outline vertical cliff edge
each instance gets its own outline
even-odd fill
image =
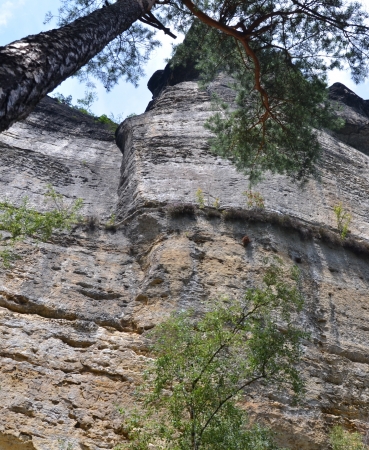
[[[209,153],[207,140],[210,134],[202,125],[212,112],[211,91],[233,98],[228,79],[220,77],[205,92],[192,80],[163,88],[146,113],[124,121],[117,130],[116,143],[110,130],[86,116],[47,97],[29,118],[0,135],[0,195],[19,203],[25,194],[33,205],[44,211],[43,195],[49,183],[68,200],[83,197],[85,222],[68,233],[36,246],[26,242],[20,248],[22,258],[0,273],[0,450],[60,450],[69,446],[74,450],[113,449],[123,438],[118,407],[130,408],[135,387],[140,384],[147,353],[146,332],[178,308],[202,308],[203,300],[223,295],[240,296],[245,289],[262,278],[263,258],[277,254],[287,265],[297,264],[301,270],[306,304],[300,322],[312,335],[306,344],[301,369],[308,385],[302,405],[293,406],[287,393],[256,388],[244,398],[252,420],[260,420],[275,429],[280,443],[294,450],[328,449],[327,434],[331,426],[338,423],[351,430],[368,431],[369,377],[369,254],[367,250],[369,243],[369,160],[365,135],[368,121],[366,103],[342,85],[334,85],[331,98],[342,106],[339,112],[346,120],[346,127],[337,135],[321,132],[320,137],[324,150],[320,180],[311,180],[302,188],[282,176],[268,176],[257,188],[265,198],[265,213],[254,217],[236,213],[228,220],[213,208],[197,209],[194,214],[179,213],[183,204],[195,203],[195,191],[201,187],[210,206],[219,197],[221,209],[245,210],[244,192],[248,187],[247,179],[228,162]],[[350,246],[334,239],[336,224],[333,207],[341,202],[352,215]],[[112,214],[117,214],[114,227],[105,227]],[[242,238],[249,235],[251,243],[244,248]]]

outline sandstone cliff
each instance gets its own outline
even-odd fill
[[[366,111],[351,104],[339,88],[335,100],[344,105],[340,111],[347,119],[349,131],[336,136],[321,133],[324,150],[320,181],[310,181],[302,188],[281,176],[269,176],[258,188],[265,198],[267,215],[254,220],[236,214],[227,221],[218,214],[200,210],[195,214],[170,214],[168,205],[194,202],[196,189],[201,188],[209,198],[219,197],[222,208],[244,208],[247,180],[227,162],[210,154],[203,122],[211,113],[210,91],[199,91],[197,83],[187,81],[167,88],[155,99],[146,113],[126,120],[117,131],[117,147],[110,131],[86,116],[46,98],[28,119],[0,135],[1,161],[0,194],[18,202],[25,195],[40,209],[45,208],[42,197],[49,182],[68,199],[83,197],[86,224],[36,247],[27,242],[21,247],[22,257],[10,270],[1,269],[0,279],[0,450],[89,450],[112,449],[122,438],[117,406],[130,407],[135,386],[139,384],[146,357],[145,332],[175,309],[191,307],[200,308],[204,299],[224,293],[236,296],[260,278],[263,258],[276,254],[288,264],[297,263],[302,271],[306,306],[301,321],[313,338],[305,344],[303,368],[307,384],[307,393],[303,404],[295,408],[286,394],[272,391],[263,396],[256,390],[244,399],[253,418],[259,418],[279,432],[279,441],[292,449],[316,450],[328,448],[326,435],[332,423],[340,423],[351,429],[368,430],[369,370],[369,263],[365,245],[369,238],[368,226],[369,157],[365,155],[364,140],[347,141],[363,131],[367,123]],[[353,218],[350,228],[357,246],[345,247],[326,237],[329,229],[337,227],[332,207],[340,202],[349,209]],[[226,79],[220,79],[208,88],[232,96]],[[112,230],[104,226],[113,212],[117,214],[117,226]],[[252,242],[245,248],[241,241],[246,234]]]

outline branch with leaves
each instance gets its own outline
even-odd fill
[[[92,83],[91,78],[97,78],[109,90],[123,77],[136,85],[150,54],[159,44],[155,37],[155,30],[160,30],[175,37],[170,28],[187,34],[193,58],[204,82],[213,80],[221,71],[232,76],[238,96],[231,108],[222,110],[208,125],[216,137],[210,144],[214,152],[231,159],[255,181],[267,170],[288,175],[300,180],[317,173],[317,165],[321,152],[316,130],[338,126],[327,99],[327,70],[348,67],[355,82],[363,81],[368,75],[369,33],[369,16],[359,3],[321,0],[155,0],[118,0],[112,3],[101,0],[63,0],[58,16],[59,29],[28,37],[0,48],[0,131],[4,130],[17,120],[25,118],[40,99],[68,77],[76,74],[82,82]],[[180,62],[183,46],[178,46],[174,60]]]
[[[121,444],[121,449],[142,450],[155,446],[165,449],[199,449],[234,450],[276,449],[271,433],[259,426],[250,426],[246,413],[240,407],[248,389],[258,386],[261,380],[272,386],[289,390],[292,396],[303,393],[303,382],[299,374],[298,363],[302,353],[301,342],[308,335],[295,325],[295,320],[303,305],[303,298],[297,286],[299,276],[298,269],[286,270],[278,261],[267,265],[262,287],[247,290],[243,298],[239,301],[224,299],[216,304],[208,302],[208,312],[199,318],[194,311],[181,312],[157,327],[150,335],[153,340],[152,356],[156,358],[152,368],[147,371],[144,390],[136,395],[145,412],[128,414],[121,410],[126,416],[123,428],[129,441]]]
[[[55,231],[70,230],[73,224],[77,223],[80,219],[79,213],[83,204],[82,198],[68,204],[63,200],[63,196],[57,193],[51,185],[49,185],[45,196],[45,201],[52,204],[53,208],[45,212],[40,212],[29,206],[28,197],[24,198],[18,207],[11,202],[7,201],[0,202],[0,242],[1,246],[0,255],[4,266],[8,267],[11,261],[17,258],[14,248],[17,243],[29,238],[36,242],[42,241],[47,242]]]

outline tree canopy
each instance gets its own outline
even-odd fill
[[[64,79],[76,73],[85,81],[91,76],[101,80],[108,90],[123,76],[135,84],[151,50],[157,46],[152,27],[173,35],[170,30],[185,33],[192,29],[186,45],[177,49],[176,62],[191,50],[204,83],[222,71],[231,75],[238,93],[236,104],[222,110],[207,125],[216,135],[211,147],[219,154],[232,158],[238,166],[255,178],[266,169],[302,178],[314,173],[320,149],[315,129],[336,125],[326,97],[327,70],[348,67],[355,82],[362,81],[368,74],[367,56],[369,45],[368,15],[359,3],[340,0],[152,0],[118,0],[112,4],[101,0],[63,0],[58,16],[60,29],[27,38],[0,49],[0,60],[5,62],[0,69],[0,131],[26,115],[42,96],[53,89]],[[16,76],[8,80],[12,69]],[[49,54],[53,47],[57,54]],[[27,51],[27,57],[18,55]]]

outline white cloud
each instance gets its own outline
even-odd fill
[[[11,19],[13,15],[15,10],[23,5],[24,5],[24,0],[12,1],[7,0],[6,2],[0,3],[0,27],[6,27],[8,23],[9,19]]]

